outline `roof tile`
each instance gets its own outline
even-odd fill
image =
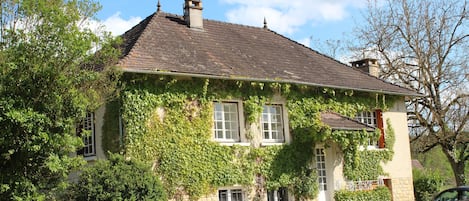
[[[126,71],[131,72],[154,73],[165,72],[200,76],[205,77],[215,77],[223,79],[242,79],[256,81],[267,81],[303,84],[316,86],[404,95],[417,95],[415,92],[383,81],[339,62],[274,32],[267,29],[208,20],[204,20],[204,30],[192,29],[187,26],[185,21],[179,16],[161,12],[157,12],[147,18],[124,34],[123,55],[118,64]]]

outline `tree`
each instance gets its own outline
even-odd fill
[[[428,170],[422,170],[417,169],[413,170],[413,178],[414,194],[416,201],[429,201],[433,200],[432,198],[436,192],[439,192],[444,183],[443,179],[439,173],[438,171]]]
[[[464,172],[465,167],[469,162],[469,138],[468,134],[469,104],[468,58],[466,53],[469,48],[468,11],[468,0],[431,1],[387,0],[385,1],[369,1],[369,9],[366,15],[366,22],[355,31],[361,44],[362,53],[374,52],[382,62],[382,72],[381,77],[421,93],[422,97],[413,97],[408,103],[408,110],[417,123],[418,128],[411,133],[412,147],[422,153],[440,145],[451,165],[457,185],[462,185],[468,182],[467,177]]]
[[[74,152],[83,144],[80,137],[75,136],[75,124],[79,119],[84,117],[87,111],[92,111],[110,97],[116,86],[118,73],[107,65],[116,61],[117,50],[113,48],[114,40],[107,35],[99,36],[85,26],[100,7],[91,0],[2,0],[0,4],[0,126],[0,198],[7,200],[36,200],[53,199],[54,192],[59,192],[65,188],[69,171],[84,163],[82,158],[70,157],[70,153]]]
[[[149,165],[148,166],[141,162],[134,160],[136,159],[128,160],[124,159],[124,157],[118,154],[110,154],[109,160],[101,160],[96,163],[86,168],[81,172],[77,183],[72,185],[71,190],[71,195],[70,199],[75,200],[93,200],[97,201],[114,200],[167,200],[164,189],[158,177],[154,174]]]

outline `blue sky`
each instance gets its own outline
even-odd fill
[[[366,8],[366,0],[202,0],[203,4],[203,16],[207,19],[261,27],[263,26],[263,17],[267,19],[268,27],[274,31],[308,46],[311,46],[311,37],[315,40],[319,40],[323,41],[331,39],[336,40],[345,38],[343,37],[352,31],[355,24],[360,22],[362,17],[362,13]],[[99,20],[115,35],[121,34],[149,15],[156,11],[157,0],[98,0],[102,6],[102,10],[97,15]],[[161,5],[164,12],[182,15],[182,7],[184,0],[160,0]]]

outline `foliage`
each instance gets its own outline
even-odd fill
[[[122,148],[121,136],[120,129],[119,121],[120,117],[120,104],[117,100],[106,103],[105,107],[105,111],[103,119],[102,134],[102,147],[104,152],[109,153],[118,153]]]
[[[386,174],[381,166],[381,162],[386,162],[391,160],[394,152],[393,149],[395,141],[395,134],[389,119],[387,119],[387,126],[385,134],[385,139],[386,149],[372,150],[367,150],[359,151],[357,146],[349,146],[356,144],[366,144],[363,139],[367,140],[367,138],[362,137],[356,133],[352,133],[344,131],[335,131],[335,140],[343,147],[344,159],[344,176],[348,179],[353,181],[364,180],[374,180]],[[374,137],[375,140],[380,136],[380,130],[376,130]]]
[[[334,199],[337,201],[391,201],[392,199],[390,190],[386,187],[377,187],[377,188],[373,190],[361,191],[350,191],[344,190],[336,191],[334,195]]]
[[[436,147],[424,153],[416,152],[412,152],[412,157],[417,160],[420,161],[425,170],[425,172],[430,172],[430,171],[434,172],[438,172],[443,179],[444,185],[445,186],[456,186],[455,181],[452,172],[451,166],[446,157],[441,149],[441,147]]]
[[[126,156],[153,163],[155,170],[161,177],[169,196],[174,198],[186,194],[195,199],[219,187],[237,184],[248,186],[252,186],[257,177],[263,177],[265,188],[274,189],[281,187],[289,187],[298,198],[314,198],[318,193],[317,174],[310,166],[314,155],[313,149],[317,143],[332,142],[341,138],[333,135],[329,128],[322,123],[319,114],[323,111],[334,111],[352,117],[360,110],[370,110],[377,107],[386,108],[393,103],[393,97],[387,97],[385,102],[383,95],[344,91],[275,83],[262,83],[190,78],[182,79],[169,76],[141,75],[125,75],[128,84],[122,94],[122,113],[126,130],[124,151]],[[224,100],[242,100],[248,124],[256,124],[262,109],[262,105],[269,102],[278,94],[286,98],[286,107],[288,111],[290,130],[293,140],[290,144],[257,148],[250,146],[222,146],[212,140],[213,102]],[[358,142],[363,142],[371,136],[360,130],[356,136],[353,131],[344,137],[353,138],[359,137]],[[344,144],[345,148],[359,145],[357,144]]]
[[[433,0],[424,2],[405,0],[388,0],[383,2],[371,1],[366,18],[367,22],[357,30],[357,36],[365,47],[358,47],[363,50],[359,55],[373,55],[381,60],[381,77],[421,93],[422,96],[410,98],[407,109],[415,121],[415,126],[411,133],[411,141],[413,149],[420,152],[425,152],[437,146],[441,146],[451,165],[457,185],[467,184],[469,178],[465,173],[465,168],[469,160],[469,138],[467,137],[469,116],[469,61],[466,52],[469,46],[468,23],[468,2],[456,0],[440,1]]]
[[[431,201],[434,195],[440,191],[444,183],[444,179],[443,179],[438,171],[428,170],[429,171],[417,169],[413,170],[413,177],[414,193],[416,201]]]
[[[81,201],[82,200],[93,200],[100,201],[123,200],[127,201],[131,200],[135,201],[140,200],[167,200],[163,187],[157,175],[154,175],[149,166],[135,159],[127,160],[122,156],[118,154],[114,154],[110,153],[108,160],[100,160],[95,163],[88,166],[79,174],[78,182],[72,185],[70,189],[71,194],[69,199]]]
[[[259,159],[257,169],[258,167],[258,174],[262,175],[266,179],[265,183],[266,189],[273,190],[283,187],[290,187],[293,193],[300,198],[315,198],[318,192],[317,175],[310,166],[314,152],[315,143],[310,136],[309,141],[302,141],[294,140],[291,144],[280,146],[275,146],[265,147],[253,150],[256,159]]]
[[[80,138],[75,135],[75,122],[107,99],[114,89],[116,74],[107,64],[116,59],[117,51],[112,45],[114,41],[107,37],[101,38],[81,24],[94,15],[99,8],[98,4],[88,0],[67,1],[57,0],[26,0],[20,1],[7,0],[1,1],[0,42],[0,173],[0,198],[8,200],[36,200],[53,199],[54,193],[62,191],[65,187],[69,171],[83,164],[82,158],[71,158],[70,154],[83,145]],[[86,64],[99,61],[101,65],[101,71],[97,72]],[[99,54],[90,54],[92,49],[100,46]]]
[[[344,167],[344,176],[349,180],[355,181],[364,180],[376,180],[380,176],[387,175],[384,171],[381,166],[381,162],[384,162],[390,160],[390,154],[385,150],[366,150],[362,151],[358,151],[357,158],[354,158],[355,162],[350,163],[347,159],[349,153],[345,152],[344,155],[345,160]]]

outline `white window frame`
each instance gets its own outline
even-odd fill
[[[282,104],[267,104],[263,106],[264,108],[261,115],[260,121],[260,125],[262,138],[262,142],[267,143],[285,143],[286,141],[285,121],[284,112],[284,105]],[[278,114],[273,114],[269,108],[266,112],[266,107],[278,107]],[[264,130],[264,124],[265,124],[269,125],[267,126],[268,138],[265,138],[265,134],[266,130]],[[277,133],[277,138],[273,138],[273,132],[275,131],[279,132]],[[276,122],[273,122],[273,115],[278,116]],[[278,124],[276,130],[273,128],[275,124]],[[263,118],[267,116],[267,119]],[[279,136],[281,136],[281,138],[278,137]]]
[[[96,156],[96,149],[95,134],[95,130],[94,113],[90,112],[88,113],[87,113],[85,118],[77,125],[77,134],[82,136],[81,137],[83,141],[84,145],[84,147],[79,151],[82,151],[81,155],[85,157],[91,157]],[[89,132],[89,135],[82,135],[83,131]]]
[[[327,176],[326,157],[326,150],[324,147],[320,146],[319,146],[315,148],[316,166],[318,177],[319,190],[322,191],[327,191],[328,189]]]
[[[213,140],[220,143],[220,145],[229,146],[237,145],[244,146],[250,146],[250,144],[247,140],[245,134],[244,127],[243,106],[243,105],[241,100],[223,100],[221,101],[217,101],[213,102],[213,112],[214,112],[213,116],[212,135]],[[237,113],[238,125],[238,131],[237,136],[238,134],[238,139],[229,139],[217,138],[216,128],[215,123],[216,125],[216,120],[215,115],[216,111],[215,104],[218,103],[222,103],[235,104],[237,105],[237,109],[238,115]]]
[[[355,119],[356,120],[362,123],[373,127],[378,128],[378,122],[377,115],[376,111],[363,111],[357,113]],[[368,142],[367,147],[368,145],[368,149],[374,149],[379,148],[379,139],[376,139],[376,141],[374,141],[371,139],[369,139]]]
[[[241,195],[241,201],[242,201],[246,200],[244,190],[241,188],[227,188],[225,189],[219,189],[217,193],[218,201],[225,201],[225,200],[222,200],[220,194],[223,190],[224,191],[226,192],[226,201],[237,201],[236,199],[233,199],[233,193],[240,193]]]

